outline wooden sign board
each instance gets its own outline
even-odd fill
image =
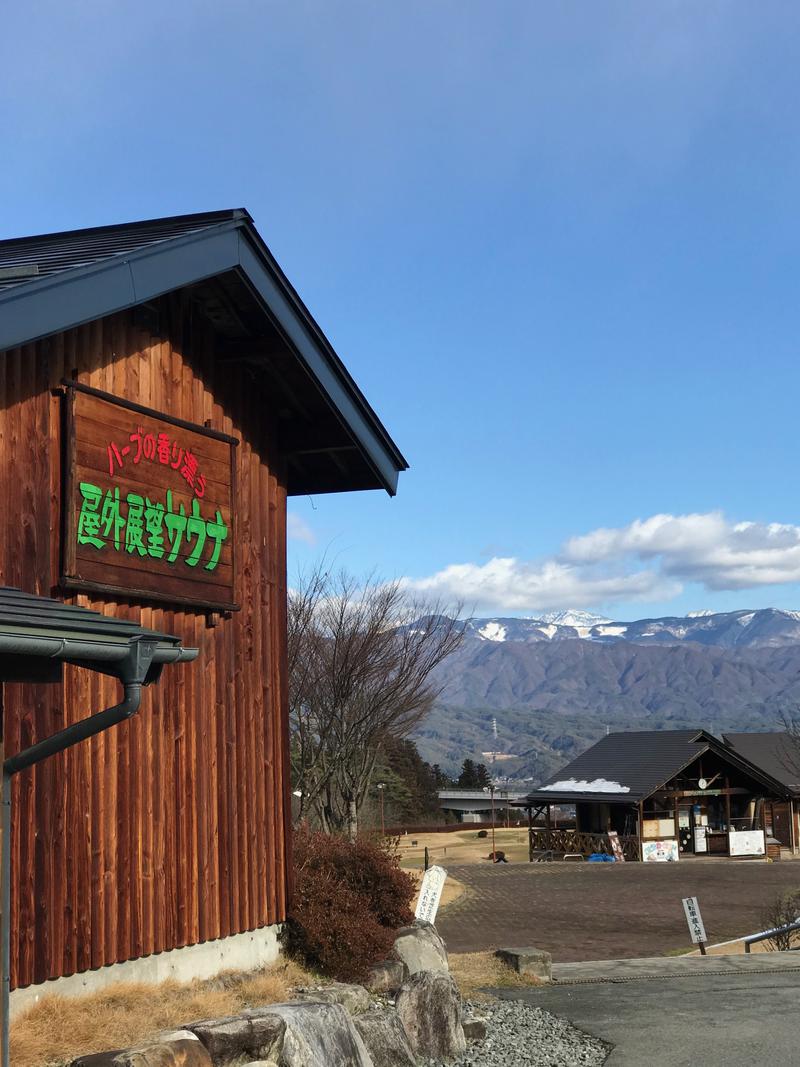
[[[625,858],[622,844],[616,831],[609,831],[608,834],[614,858],[616,862],[625,862]]]
[[[71,383],[66,398],[65,491],[61,578],[63,586],[181,604],[192,604],[215,610],[235,610],[235,439],[94,390]]]

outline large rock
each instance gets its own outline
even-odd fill
[[[318,987],[303,988],[295,991],[294,1000],[309,1002],[340,1004],[353,1016],[369,1009],[371,1001],[368,991],[362,985],[334,982]]]
[[[386,993],[396,993],[408,976],[408,969],[404,963],[399,960],[386,960],[372,966],[365,984],[368,991],[375,994]]]
[[[448,958],[445,944],[433,925],[418,919],[413,925],[399,930],[394,944],[393,955],[406,966],[409,976],[423,971],[432,972],[449,972]]]
[[[421,971],[412,975],[401,988],[396,999],[396,1010],[406,1032],[412,1049],[416,1055],[447,1061],[465,1051],[467,1046],[462,1027],[460,996],[451,975],[440,972]]]
[[[84,1056],[72,1061],[71,1067],[214,1067],[208,1052],[200,1041],[192,1034],[186,1032],[185,1036],[174,1035],[174,1040],[156,1040],[128,1049]]]
[[[245,1013],[251,1017],[274,1015],[282,1019],[286,1026],[280,1062],[283,1067],[374,1067],[372,1061],[346,1010],[338,1004],[308,1002],[302,1003],[277,1004]]]
[[[187,1029],[197,1036],[207,1050],[215,1066],[220,1067],[241,1062],[242,1057],[265,1060],[278,1058],[283,1042],[285,1023],[279,1016],[266,1014],[256,1016],[244,1014],[237,1016],[195,1022],[188,1025]]]
[[[379,1008],[360,1014],[352,1020],[372,1060],[375,1067],[415,1067],[416,1061],[405,1030],[395,1010]]]

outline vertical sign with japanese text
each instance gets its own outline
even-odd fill
[[[215,609],[234,609],[234,439],[80,386],[71,385],[67,392],[64,530],[61,579],[65,586],[199,605]]]
[[[443,889],[447,876],[447,870],[435,864],[426,870],[423,877],[414,918],[434,924]]]
[[[693,943],[698,944],[704,944],[707,940],[706,934],[697,899],[696,897],[691,897],[687,898],[683,898],[682,902],[689,928],[691,938]]]

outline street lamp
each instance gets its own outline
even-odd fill
[[[491,801],[491,814],[492,848],[492,861],[496,863],[495,836],[495,807],[494,803],[495,787],[495,782],[491,780],[489,786],[483,787],[484,793],[490,793]]]
[[[384,795],[385,783],[377,783],[377,789],[379,793],[380,803],[381,836],[385,836],[384,816]]]

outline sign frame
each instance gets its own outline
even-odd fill
[[[419,895],[415,911],[415,919],[425,921],[434,925],[444,886],[448,873],[446,869],[438,865],[433,865],[424,872],[420,888]]]
[[[659,839],[645,839],[642,843],[642,862],[678,862],[680,857],[678,838]]]
[[[690,897],[681,899],[692,942],[700,946],[701,953],[705,956],[705,946],[707,943],[707,937],[698,902],[697,897]]]
[[[762,828],[748,831],[729,831],[728,838],[728,856],[766,856],[766,836]],[[756,843],[758,847],[751,847]]]
[[[211,612],[228,612],[240,610],[241,606],[235,599],[237,584],[237,526],[236,513],[237,473],[236,450],[240,443],[237,438],[206,426],[200,425],[74,381],[65,378],[61,383],[63,388],[62,431],[62,446],[61,549],[59,557],[59,585],[68,590],[95,592],[110,596],[181,605]],[[76,477],[77,455],[75,403],[77,394],[88,395],[126,410],[229,445],[230,449],[230,496],[231,595],[229,599],[212,599],[206,596],[155,590],[129,585],[120,585],[80,577],[76,572],[78,567],[75,534],[77,519],[77,492]]]

